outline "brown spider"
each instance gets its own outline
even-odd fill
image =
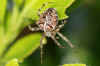
[[[42,57],[43,53],[42,49],[43,47],[42,42],[43,38],[47,36],[47,37],[51,37],[57,45],[61,48],[66,48],[63,46],[56,40],[55,35],[57,34],[70,45],[71,49],[72,48],[74,47],[71,42],[67,39],[68,38],[64,36],[58,31],[64,26],[64,22],[62,25],[58,25],[58,16],[55,8],[49,8],[41,14],[40,15],[41,8],[38,10],[38,14],[40,18],[39,19],[36,23],[38,27],[31,28],[33,27],[29,26],[28,26],[31,31],[39,31],[40,30],[44,32],[40,40],[40,45],[41,51],[40,56],[41,54],[41,64],[42,62]],[[42,9],[45,5],[45,3],[42,7]]]

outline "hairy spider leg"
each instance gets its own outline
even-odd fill
[[[51,37],[54,41],[57,46],[61,48],[66,48],[60,44],[55,38],[56,37],[52,36]]]
[[[66,21],[65,20],[61,22],[63,23],[57,27],[56,31],[59,36],[64,40],[65,40],[66,44],[67,42],[68,44],[71,48],[75,48],[74,47],[70,40],[62,34],[59,32],[61,28],[65,25]]]
[[[58,25],[57,29],[59,29],[59,30],[66,24],[66,20],[60,22],[63,24]]]
[[[62,39],[66,41],[67,44],[68,42],[68,44],[71,48],[75,48],[74,47],[70,40],[59,32],[56,33],[62,38]]]
[[[28,26],[29,30],[34,31],[39,31],[41,29],[38,27],[31,27],[31,25]]]
[[[40,11],[47,5],[50,3],[55,3],[53,2],[47,2],[43,4],[42,5],[38,10],[38,16],[42,15],[41,14]]]
[[[43,62],[43,46],[42,42],[45,37],[45,34],[43,33],[41,38],[40,41],[40,50],[41,48],[40,53],[40,59],[42,65]]]

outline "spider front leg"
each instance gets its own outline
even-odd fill
[[[38,10],[38,16],[42,15],[41,14],[40,12],[42,9],[43,8],[50,3],[55,3],[53,2],[47,2],[43,4]]]
[[[65,23],[66,25],[66,20],[62,20],[61,23],[61,24],[56,28],[60,30],[63,26],[64,28]]]
[[[38,27],[33,27],[30,25],[28,26],[29,30],[34,31],[39,31],[41,29]]]
[[[45,7],[46,4],[43,4],[41,8],[38,9],[38,13],[37,13],[39,17],[41,15],[40,11],[41,11],[43,7]]]

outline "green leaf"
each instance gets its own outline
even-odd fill
[[[61,65],[64,66],[86,66],[86,64],[63,64],[65,65]]]
[[[17,59],[14,59],[10,61],[4,66],[19,66],[18,61]]]
[[[15,33],[15,36],[17,34],[16,29],[16,27],[18,19],[20,13],[20,9],[24,1],[25,0],[13,0],[14,5],[13,6],[13,10],[11,16],[11,18],[8,18],[11,20],[7,22],[7,28],[5,29],[8,29],[8,33],[9,32],[13,33],[11,32]]]
[[[31,2],[33,1],[31,0],[25,0],[25,5],[23,6],[26,6]]]
[[[25,1],[23,0],[13,0],[14,4],[15,4],[20,7],[23,3]]]
[[[17,21],[19,14],[18,7],[15,5],[13,9],[13,10],[10,21],[7,22],[7,31],[12,33],[12,31],[16,32],[16,27],[15,27],[17,23]]]
[[[6,43],[5,40],[6,42],[5,37],[4,33],[5,35],[4,30],[4,19],[6,8],[6,0],[0,0],[0,57],[3,52],[2,49],[5,47],[1,47],[5,45],[4,44]]]
[[[8,51],[5,55],[3,59],[3,62],[8,61],[14,58],[16,58],[21,61],[22,60],[31,54],[33,53],[31,52],[34,52],[40,45],[40,41],[41,35],[39,34],[32,34],[27,36],[23,38],[22,38],[15,43]],[[43,42],[43,43],[44,44],[46,41]]]
[[[6,20],[7,22],[5,24],[6,24],[6,27],[5,26],[3,27],[0,25],[0,27],[2,27],[2,31],[0,30],[0,33],[1,35],[0,35],[0,57],[3,53],[8,45],[11,44],[12,41],[14,41],[15,38],[16,38],[17,35],[18,35],[18,32],[16,30],[14,26],[16,25],[17,22],[17,18],[19,14],[18,13],[19,13],[18,10],[17,6],[14,6],[14,8],[13,8],[13,13],[11,14],[11,13],[7,13],[7,17]],[[4,32],[6,32],[4,33]],[[13,35],[13,34],[15,34]],[[2,33],[2,34],[1,33]]]
[[[0,0],[0,25],[2,21],[3,24],[5,14],[6,8],[6,0]]]

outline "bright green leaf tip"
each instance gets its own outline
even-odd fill
[[[65,65],[61,65],[64,66],[86,66],[86,64],[63,64]]]
[[[4,20],[5,13],[6,9],[6,5],[7,1],[5,0],[0,0],[0,24],[2,24]]]
[[[14,59],[10,61],[4,66],[19,66],[18,61],[18,59]]]

